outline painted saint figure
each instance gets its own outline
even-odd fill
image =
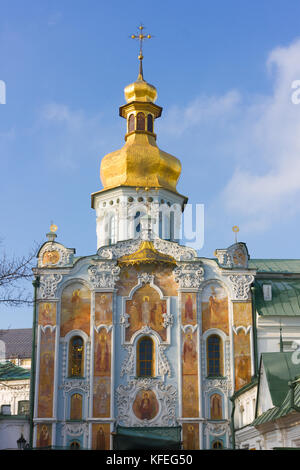
[[[46,425],[42,425],[42,427],[39,438],[39,447],[46,447],[50,445],[50,437],[49,433],[48,428]]]
[[[146,392],[144,392],[140,407],[140,409],[141,419],[145,419],[150,420],[152,416],[152,410],[151,403],[149,398],[149,394]]]
[[[193,425],[188,425],[187,434],[186,449],[189,450],[194,450],[195,448],[195,430]]]
[[[188,333],[184,342],[183,351],[183,357],[184,363],[185,363],[191,366],[197,361],[197,356],[196,349],[192,336],[192,334]]]
[[[216,394],[214,394],[211,398],[211,419],[222,419],[222,406],[221,399],[220,395]]]
[[[97,343],[96,360],[96,368],[99,373],[108,373],[109,371],[109,348],[106,335],[103,331],[100,335],[99,342]]]
[[[189,294],[187,299],[185,303],[185,320],[188,321],[190,320],[193,321],[193,302],[190,294]]]
[[[143,297],[142,308],[142,324],[145,325],[149,325],[150,321],[150,307],[149,296],[145,296]]]
[[[96,441],[96,449],[99,450],[105,450],[105,434],[103,430],[102,426],[100,426],[97,432]]]

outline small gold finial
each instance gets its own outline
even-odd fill
[[[154,36],[149,35],[151,34],[145,35],[143,33],[144,27],[142,24],[137,28],[140,30],[138,34],[136,35],[131,35],[131,38],[134,39],[138,39],[139,41],[139,48],[140,46],[138,58],[140,62],[139,67],[139,72],[138,79],[143,80],[143,69],[142,65],[143,55],[143,41],[146,39],[150,39]]]
[[[237,233],[238,233],[240,229],[239,230],[239,226],[236,225],[232,227],[232,230],[235,234],[235,243],[237,243]]]
[[[50,228],[50,232],[55,233],[57,231],[58,227],[54,224],[51,222]]]

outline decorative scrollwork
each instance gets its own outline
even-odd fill
[[[226,420],[226,422],[220,423],[207,423],[206,428],[206,432],[214,436],[219,436],[225,434],[228,430],[229,432],[229,424]]]
[[[134,373],[134,362],[135,364],[134,347],[131,345],[126,345],[125,347],[127,351],[128,354],[123,363],[121,367],[120,377],[121,376],[122,378],[125,374],[128,375],[133,375]]]
[[[56,294],[57,287],[59,283],[62,279],[62,275],[58,274],[49,274],[40,277],[39,298],[44,299],[54,299]]]
[[[96,265],[91,265],[88,269],[89,277],[90,281],[93,285],[94,288],[106,288],[111,289],[115,287],[115,282],[119,279],[120,267],[115,264],[115,262],[102,262]]]
[[[179,283],[179,288],[194,288],[198,289],[200,285],[204,278],[204,269],[201,263],[183,263],[173,270],[175,281]]]
[[[142,274],[138,274],[138,280],[143,284],[149,283],[152,284],[154,280],[154,275],[147,273],[140,273]]]
[[[166,385],[160,380],[154,378],[133,379],[126,385],[121,385],[116,389],[116,393],[118,413],[117,421],[124,426],[137,426],[141,427],[148,426],[176,426],[176,409],[177,389],[172,385]],[[139,390],[152,390],[159,402],[159,410],[157,415],[152,419],[148,421],[147,419],[140,419],[133,413],[132,405]]]
[[[189,261],[194,260],[197,256],[197,252],[192,248],[180,245],[178,243],[174,242],[167,241],[159,238],[154,239],[154,245],[157,250],[162,253],[170,255],[178,261]]]
[[[233,296],[233,300],[248,300],[249,296],[250,287],[254,280],[254,276],[252,275],[246,274],[238,275],[234,274],[229,276],[229,279],[232,284]]]

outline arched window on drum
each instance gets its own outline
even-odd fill
[[[153,133],[153,116],[150,114],[148,114],[147,117],[147,131],[149,131],[149,132]]]
[[[128,119],[128,133],[133,132],[135,129],[135,118],[134,114],[131,114]]]
[[[144,113],[140,112],[137,115],[137,130],[141,130],[144,131],[145,129],[145,117]]]

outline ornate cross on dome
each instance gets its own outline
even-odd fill
[[[143,34],[144,27],[142,24],[138,27],[139,31],[137,35],[131,35],[131,38],[134,39],[138,39],[140,44],[138,45],[140,46],[139,55],[138,57],[140,61],[139,70],[139,74],[138,79],[144,80],[143,79],[143,70],[142,66],[143,54],[143,42],[145,39],[149,39],[153,37],[150,34],[146,35]]]

